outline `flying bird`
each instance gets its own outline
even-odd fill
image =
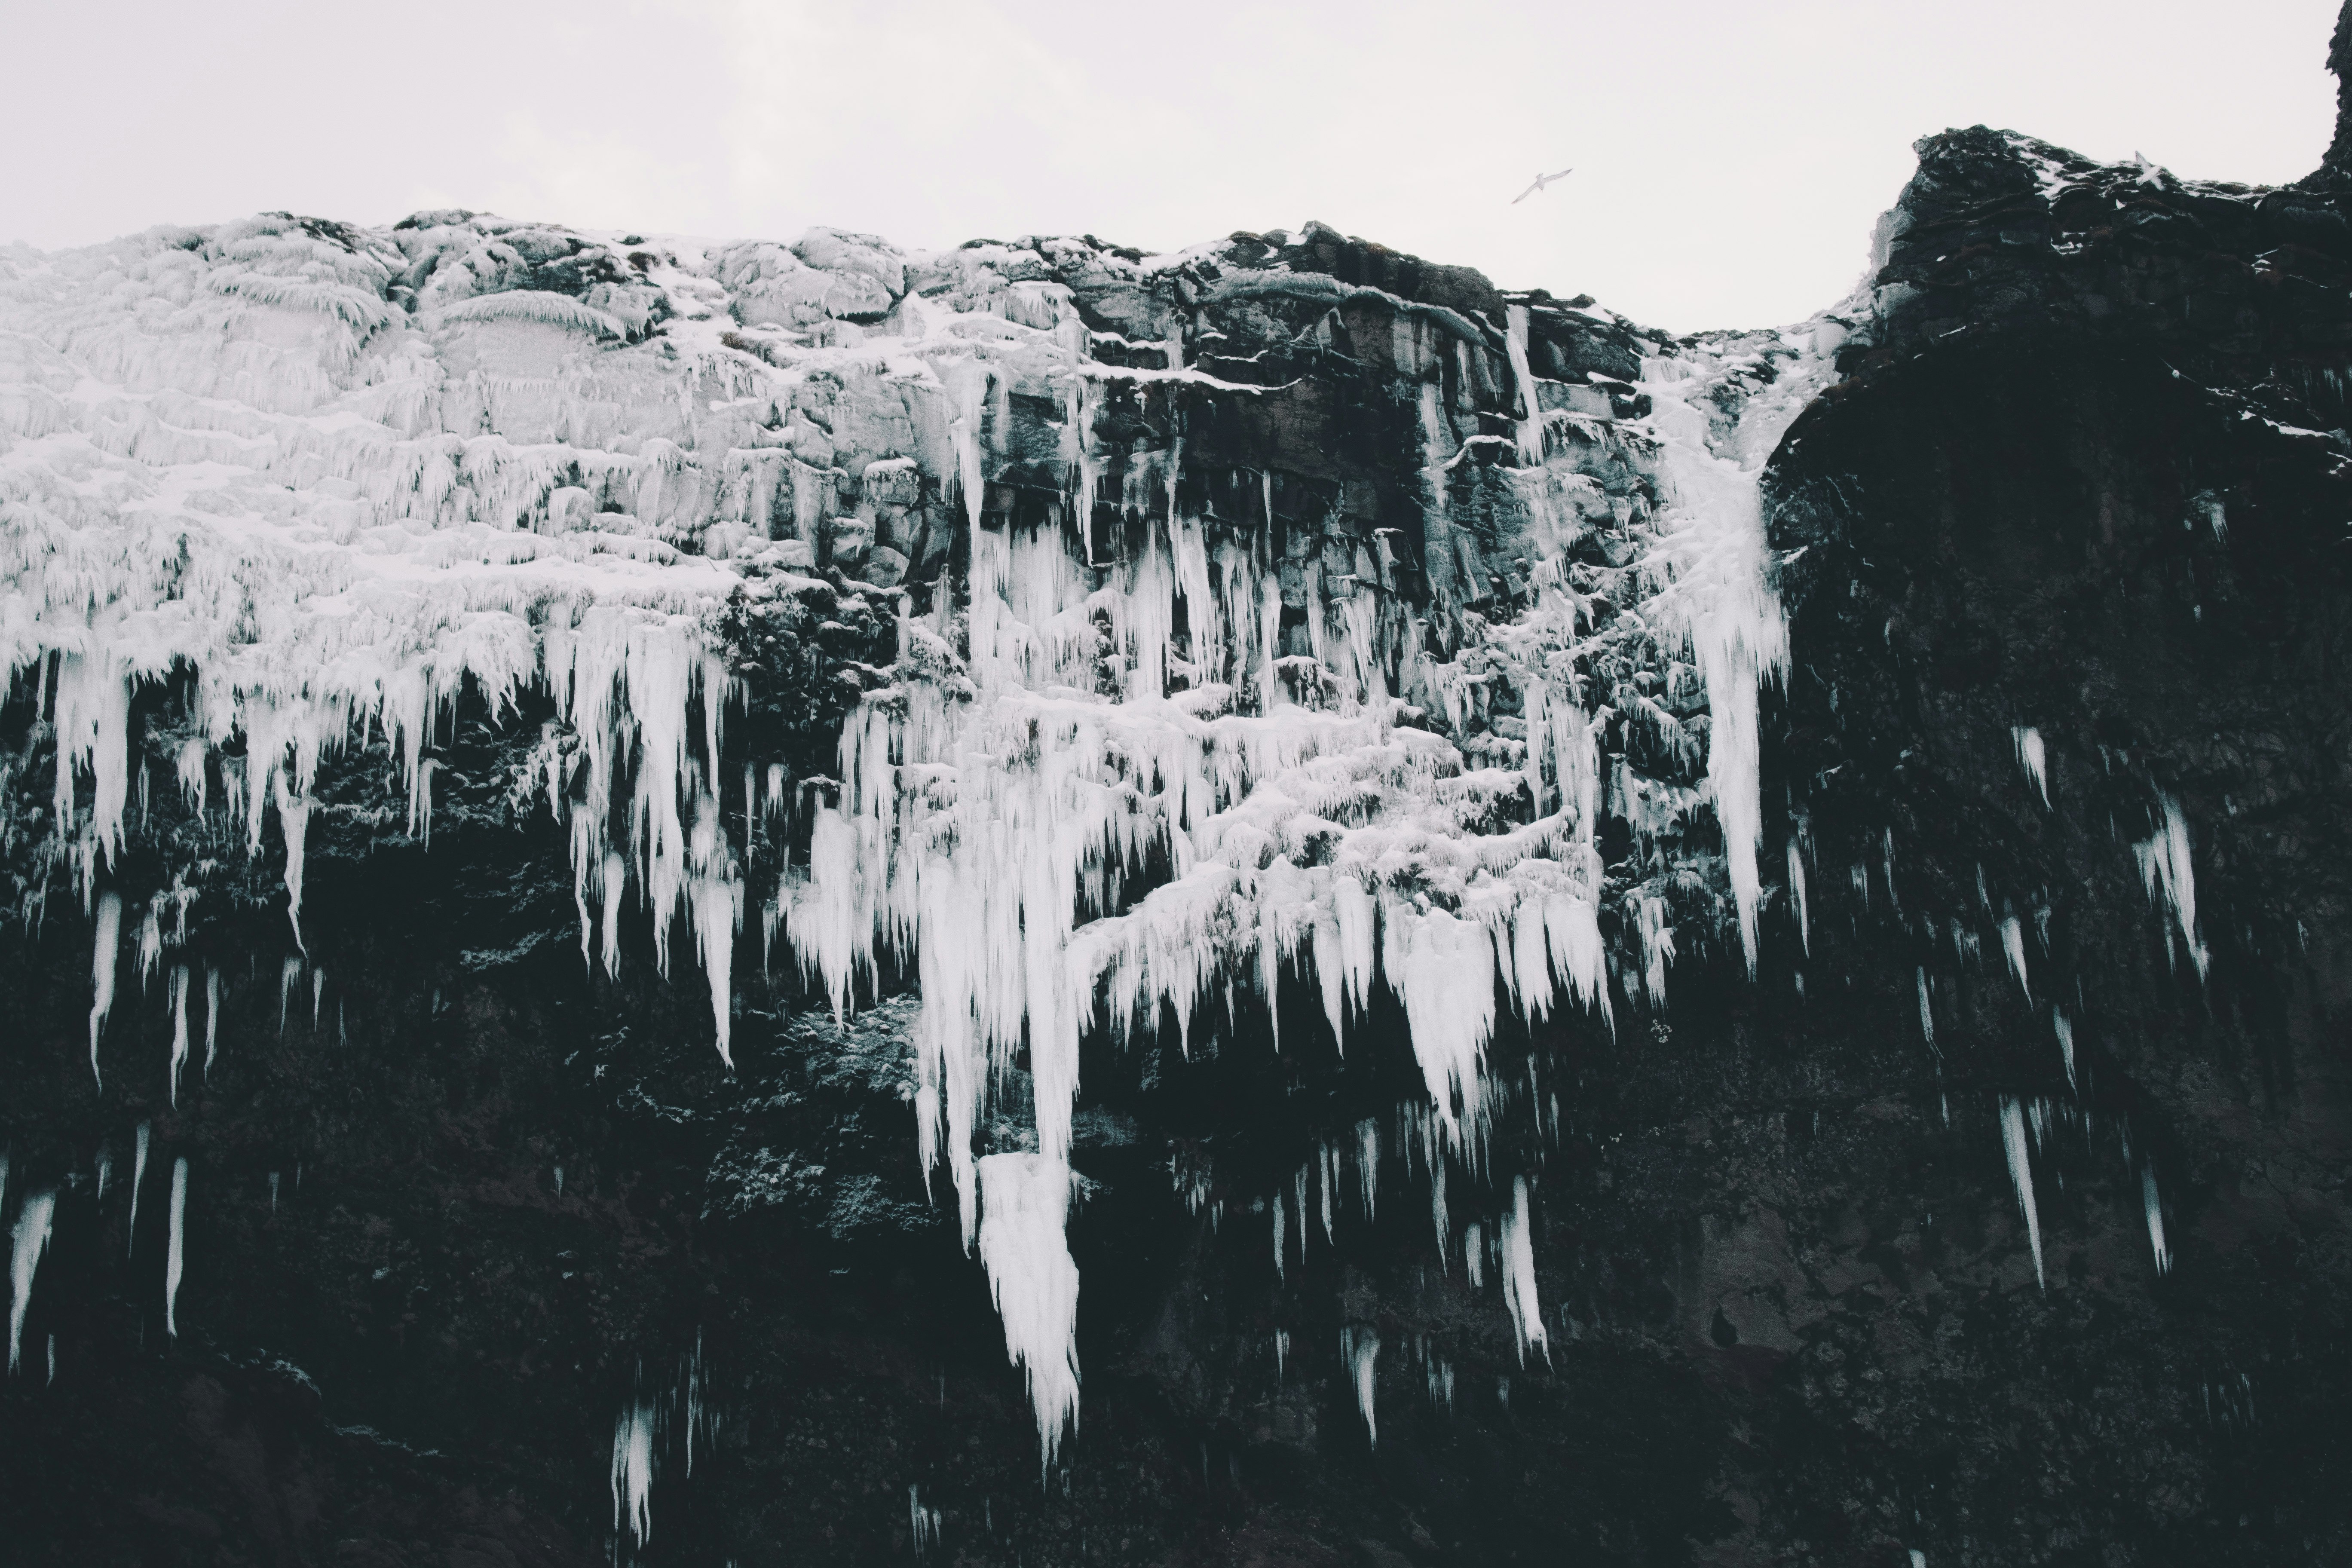
[[[1517,196],[1513,198],[1512,205],[1524,201],[1527,197],[1542,190],[1549,184],[1564,178],[1572,172],[1572,167],[1552,174],[1538,174],[1529,186]]]

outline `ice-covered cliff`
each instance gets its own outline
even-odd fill
[[[19,909],[29,921],[55,890],[125,913],[100,923],[89,1051],[100,1073],[117,964],[170,967],[184,1007],[187,921],[221,862],[265,852],[278,861],[295,950],[319,761],[381,736],[418,839],[432,833],[435,742],[462,693],[507,716],[528,689],[552,708],[513,784],[569,827],[582,961],[617,963],[621,921],[646,921],[660,963],[681,921],[708,984],[719,1053],[729,1055],[735,949],[787,947],[845,1016],[908,975],[923,997],[914,1106],[922,1166],[943,1166],[1036,1393],[1047,1458],[1076,1406],[1074,1276],[1049,1216],[1061,1213],[1083,1031],[1150,1029],[1308,973],[1336,1038],[1379,984],[1402,998],[1443,1155],[1482,1163],[1495,1012],[1662,1000],[1676,943],[1734,942],[1753,964],[1759,908],[1757,696],[1786,661],[1756,489],[1764,457],[1831,370],[1846,322],[1680,343],[1633,330],[1590,303],[1505,296],[1435,271],[1423,299],[1332,274],[1335,235],[1246,236],[1156,258],[1064,238],[908,256],[872,237],[814,230],[790,246],[595,237],[449,212],[373,231],[280,216],[7,262],[5,662],[55,737],[52,810]],[[897,627],[895,662],[844,671],[860,689],[827,775],[723,737],[745,687],[729,642],[815,594],[852,595]],[[983,1153],[974,1135],[1016,1069],[1027,1076],[1020,1148]],[[144,881],[125,863],[163,792],[176,797],[173,844]],[[134,736],[129,716],[146,689],[164,705]]]
[[[2327,1033],[2351,870],[2339,853],[2341,532],[2352,231],[2335,195],[2195,184],[1982,129],[1930,139],[1853,296],[1799,327],[1680,338],[1311,226],[1149,257],[1080,236],[917,252],[825,229],[784,245],[580,233],[452,211],[375,230],[280,215],[54,255],[0,253],[0,870],[16,1026],[0,1047],[0,1203],[11,1219],[11,1367],[0,1459],[42,1542],[132,1538],[83,1455],[147,1443],[158,1539],[449,1561],[857,1561],[942,1549],[979,1561],[1528,1560],[1567,1541],[1595,1561],[1964,1558],[1998,1527],[2159,1559],[2158,1524],[2101,1515],[2122,1471],[2198,1519],[2271,1509],[2270,1543],[2351,1529],[2293,1483],[2341,1364],[2307,1346],[2341,1327],[2344,1105]],[[2081,1437],[2088,1407],[2118,1409],[2127,1441]]]

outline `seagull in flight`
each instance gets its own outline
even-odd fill
[[[1545,188],[1548,184],[1564,178],[1572,172],[1572,167],[1552,174],[1538,174],[1528,187],[1512,201],[1511,205],[1516,205]]]

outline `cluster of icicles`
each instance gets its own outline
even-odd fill
[[[2160,921],[2168,963],[2175,964],[2184,948],[2201,984],[2209,973],[2210,955],[2199,923],[2189,830],[2177,797],[2161,789],[2155,795],[2152,835],[2130,845],[2150,899],[2170,920]],[[2037,1284],[2047,1289],[2039,1205],[2036,1198],[2032,1149],[2053,1158],[2061,1127],[2079,1128],[2086,1152],[2094,1146],[2098,1120],[2086,1107],[2042,1097],[2002,1096],[1995,1118],[2012,1190],[2025,1226]],[[2030,972],[2024,921],[2005,904],[1996,926],[2004,963],[2029,1008],[2046,1011],[2069,1089],[2079,1094],[2075,1018],[2056,1000],[2037,999]],[[2137,1185],[2154,1266],[2160,1276],[2172,1268],[2154,1160],[2134,1155],[2128,1119],[2114,1121],[2125,1172],[2137,1171]],[[2037,727],[2019,725],[2011,729],[2015,755],[2026,783],[2046,810],[2052,801],[2046,747]],[[1924,963],[1916,972],[1919,1025],[1925,1043],[1942,1068],[1936,1031],[1935,984]],[[1956,959],[1980,960],[1982,942],[1978,933],[1953,917],[1948,925]],[[1804,866],[1797,842],[1790,844],[1790,879],[1802,910]],[[1888,834],[1885,876],[1890,895],[1894,889],[1892,834]],[[2034,924],[2047,948],[2047,906],[2034,910]],[[1992,914],[1992,902],[1979,867],[1979,898],[1988,918]],[[1853,868],[1854,887],[1867,898],[1868,872],[1859,864]],[[1952,1117],[1948,1099],[1942,1114],[1948,1126]]]
[[[1091,1028],[1181,1030],[1218,991],[1248,984],[1269,1005],[1286,967],[1310,969],[1331,1031],[1342,1043],[1377,982],[1401,1000],[1443,1148],[1478,1168],[1487,1125],[1486,1058],[1501,994],[1534,1018],[1563,1001],[1607,1010],[1612,963],[1599,927],[1601,759],[1577,668],[1591,626],[1554,561],[1538,565],[1538,605],[1495,635],[1524,715],[1526,745],[1518,766],[1470,768],[1452,741],[1400,721],[1408,704],[1460,717],[1459,666],[1432,658],[1409,605],[1378,589],[1380,563],[1309,613],[1322,703],[1294,702],[1278,656],[1279,590],[1262,553],[1176,507],[1178,452],[1166,457],[1167,528],[1110,587],[1089,588],[1058,537],[983,528],[977,485],[988,369],[977,362],[961,376],[955,429],[970,523],[969,699],[916,675],[869,697],[842,738],[840,804],[817,813],[806,876],[782,890],[775,918],[839,1009],[851,1005],[886,949],[920,979],[916,1106],[924,1169],[947,1165],[968,1247],[976,1236],[1013,1356],[1027,1374],[1047,1461],[1077,1410],[1076,1272],[1064,1238],[1080,1041]],[[1780,612],[1766,585],[1755,468],[1823,373],[1805,362],[1729,457],[1717,451],[1683,363],[1654,362],[1651,384],[1672,507],[1653,612],[1696,652],[1715,718],[1709,765],[1743,939],[1753,963],[1757,901],[1756,687],[1785,657]],[[1025,1048],[1035,1146],[975,1157],[973,1129]],[[1503,1227],[1512,1261],[1504,1283],[1522,1351],[1543,1342],[1522,1181]],[[1493,800],[1527,794],[1535,820],[1497,833],[1468,831]],[[908,672],[950,665],[944,604],[936,621],[903,628],[936,651],[901,662]],[[1651,921],[1644,984],[1659,992],[1673,933]],[[1442,485],[1433,484],[1424,531],[1432,552],[1450,546]],[[1526,443],[1539,481],[1544,438],[1532,382]],[[1186,652],[1181,687],[1170,681],[1180,608]],[[1170,879],[1136,894],[1151,863],[1171,867]],[[1071,429],[1086,428],[1074,386]]]
[[[610,1472],[616,1547],[625,1526],[640,1550],[650,1539],[652,1531],[651,1493],[658,1458],[665,1448],[682,1449],[685,1475],[692,1476],[697,1436],[708,1447],[715,1440],[721,1418],[708,1404],[708,1375],[704,1368],[701,1339],[698,1333],[693,1352],[679,1357],[675,1379],[666,1386],[649,1386],[641,1363],[636,1372],[635,1389],[616,1418]]]
[[[1314,1194],[1325,1240],[1335,1237],[1335,1198],[1345,1194],[1352,1163],[1355,1193],[1367,1222],[1375,1215],[1384,1144],[1378,1119],[1365,1119],[1344,1139],[1321,1142],[1313,1159],[1296,1171],[1286,1193],[1278,1182],[1270,1199],[1272,1248],[1277,1277],[1288,1268],[1294,1235],[1300,1262],[1305,1261],[1310,1235],[1310,1190]],[[1514,1328],[1521,1365],[1532,1351],[1549,1356],[1549,1334],[1542,1318],[1535,1273],[1530,1182],[1524,1174],[1512,1178],[1510,1201],[1491,1231],[1476,1219],[1462,1227],[1458,1247],[1468,1286],[1482,1290],[1492,1268]],[[1449,1207],[1444,1124],[1425,1100],[1399,1106],[1392,1143],[1409,1169],[1416,1155],[1426,1175],[1437,1255],[1449,1270],[1456,1245]],[[1353,1385],[1369,1442],[1378,1446],[1374,1369],[1381,1342],[1370,1326],[1351,1322],[1340,1333],[1341,1360]],[[1433,1405],[1452,1408],[1453,1366],[1420,1334],[1412,1349],[1424,1372]],[[1207,1200],[1208,1174],[1205,1169],[1178,1170],[1178,1184],[1196,1214]],[[1289,1355],[1290,1335],[1278,1329],[1273,1341],[1278,1378]],[[1551,1131],[1558,1133],[1557,1093],[1550,1105]],[[1223,1210],[1219,1203],[1210,1205],[1213,1226]]]
[[[53,1239],[58,1196],[55,1186],[26,1190],[10,1231],[7,1371],[12,1377],[21,1372],[24,1331],[38,1268]],[[166,1334],[177,1338],[176,1301],[184,1274],[185,1218],[190,1166],[184,1155],[173,1161],[168,1203],[168,1224],[163,1293]],[[136,1129],[126,1232],[127,1245],[135,1248],[139,1204],[150,1155],[151,1124],[142,1121]],[[102,1200],[112,1171],[111,1152],[101,1149],[96,1165],[96,1196]],[[7,1198],[10,1159],[0,1152],[0,1206]],[[47,1343],[47,1380],[53,1382],[58,1371],[54,1333]]]
[[[1563,566],[1586,479],[1528,365],[1527,310],[1513,307],[1506,356],[1520,411],[1511,481],[1538,522],[1532,609],[1466,634],[1476,542],[1448,516],[1447,474],[1469,455],[1423,387],[1424,561],[1435,602],[1422,611],[1393,591],[1384,546],[1311,597],[1308,660],[1281,654],[1281,590],[1262,542],[1177,505],[1183,450],[1126,456],[1123,501],[1153,521],[1150,545],[1093,587],[1058,533],[983,527],[982,499],[1013,390],[1059,403],[1076,516],[1108,468],[1091,434],[1102,382],[1195,380],[1172,333],[1159,372],[1105,368],[1058,285],[996,291],[964,313],[885,289],[886,339],[838,325],[751,359],[706,301],[717,284],[671,256],[669,350],[606,348],[614,321],[547,296],[495,310],[457,300],[419,327],[383,305],[395,254],[348,250],[267,220],[195,245],[150,240],[8,270],[0,300],[14,396],[0,396],[0,654],[15,680],[34,670],[56,734],[58,843],[98,926],[92,1056],[111,1002],[122,906],[103,884],[148,779],[127,746],[133,689],[183,671],[194,683],[176,780],[198,817],[257,851],[274,822],[299,944],[305,839],[320,756],[380,731],[409,788],[411,831],[430,832],[433,729],[468,681],[500,710],[534,687],[557,708],[538,758],[550,807],[570,823],[583,952],[615,965],[625,889],[649,909],[660,956],[676,917],[693,931],[724,1056],[746,875],[719,808],[720,723],[729,687],[711,623],[726,599],[805,588],[765,535],[789,511],[804,532],[827,502],[792,452],[793,397],[814,380],[909,413],[908,440],[961,500],[970,552],[969,608],[901,620],[900,679],[854,713],[842,737],[839,801],[817,810],[810,851],[761,913],[845,1011],[887,952],[919,977],[918,1126],[924,1170],[943,1163],[1034,1402],[1046,1462],[1077,1414],[1076,1268],[1065,1242],[1079,1039],[1092,1027],[1149,1028],[1241,985],[1269,1002],[1285,966],[1310,968],[1340,1040],[1380,984],[1401,998],[1443,1148],[1478,1165],[1497,994],[1532,1017],[1564,1003],[1606,1010],[1616,957],[1601,941],[1596,828],[1607,797],[1645,842],[1696,809],[1717,816],[1740,940],[1753,966],[1759,901],[1757,693],[1786,661],[1785,628],[1769,584],[1756,479],[1783,428],[1832,376],[1832,324],[1649,361],[1640,447],[1664,502],[1643,535],[1641,629],[1702,685],[1710,717],[1702,793],[1605,779],[1587,663],[1607,637]],[[979,1155],[974,1129],[1024,1048],[1034,1092],[1034,1146]],[[1523,1352],[1543,1342],[1523,1183],[1505,1220],[1507,1297]],[[1506,766],[1405,720],[1416,709],[1455,733],[1498,681],[1524,728]],[[1675,947],[1662,898],[1638,897],[1631,972],[1656,997]],[[453,342],[530,361],[518,375],[461,378],[436,358]],[[1715,393],[1769,355],[1780,361],[1727,424]],[[174,967],[175,1081],[193,977]],[[1492,832],[1498,802],[1526,796],[1534,820]],[[722,483],[693,454],[721,451],[743,471]],[[536,428],[541,445],[457,429]]]

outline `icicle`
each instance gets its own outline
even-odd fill
[[[2013,726],[2012,731],[2013,743],[2018,762],[2046,809],[2050,804],[2047,781],[2044,743],[2037,728],[2027,726]]]
[[[1446,1251],[1450,1230],[1446,1187],[1446,1166],[1442,1156],[1430,1161],[1431,1200],[1433,1223],[1442,1268]]]
[[[1425,1370],[1425,1385],[1433,1407],[1441,1408],[1451,1415],[1453,1410],[1455,1375],[1454,1365],[1441,1357],[1432,1357]]]
[[[183,1273],[184,1214],[189,1162],[183,1156],[175,1160],[171,1190],[164,1296],[167,1333],[176,1339],[175,1301]]]
[[[2020,1102],[2012,1096],[2002,1100],[2000,1117],[2004,1149],[2015,1194],[2027,1223],[2038,1283],[2045,1289],[2038,1217],[2028,1156],[2024,1119]]]
[[[1756,860],[1763,832],[1759,787],[1758,700],[1762,682],[1781,678],[1788,657],[1787,627],[1778,598],[1767,579],[1767,546],[1759,486],[1763,466],[1790,422],[1836,374],[1833,354],[1821,346],[1832,333],[1812,334],[1803,356],[1743,405],[1735,428],[1720,443],[1714,437],[1707,383],[1691,360],[1662,357],[1644,359],[1643,389],[1651,398],[1669,510],[1656,568],[1668,581],[1649,611],[1654,622],[1689,648],[1706,686],[1710,719],[1706,776],[1724,840],[1744,953],[1751,975],[1757,965],[1756,912],[1761,892]]]
[[[1916,970],[1918,1008],[1925,1041],[1933,1052],[1936,1048],[1934,1017],[1931,1003],[1929,983],[1923,965]]]
[[[2199,930],[2194,874],[2188,827],[2176,798],[2168,793],[2159,795],[2161,821],[2155,836],[2133,845],[2149,898],[2166,901],[2170,907],[2200,982],[2206,978],[2210,955]],[[2168,954],[2171,950],[2170,935],[2168,931]]]
[[[1474,1289],[1482,1289],[1484,1284],[1486,1247],[1482,1226],[1475,1221],[1465,1228],[1463,1245],[1468,1281]]]
[[[90,1059],[94,1078],[103,1087],[98,1059],[100,1036],[112,1004],[115,990],[121,904],[119,896],[110,890],[100,896],[97,906],[92,963],[93,1003],[89,1016]]]
[[[2074,1028],[2063,1009],[2053,1008],[2053,1029],[2061,1048],[2063,1060],[2070,1089],[2076,1088]]]
[[[1549,1345],[1538,1300],[1532,1250],[1532,1231],[1529,1217],[1529,1194],[1527,1179],[1522,1175],[1514,1180],[1513,1205],[1501,1218],[1500,1237],[1503,1261],[1502,1280],[1505,1301],[1515,1325],[1517,1344],[1522,1365],[1528,1348],[1540,1348],[1549,1361]]]
[[[280,775],[274,779],[278,814],[286,846],[283,881],[289,896],[289,921],[298,948],[307,952],[299,926],[308,823],[312,804],[307,795],[289,795]]]
[[[142,1121],[135,1129],[133,1171],[131,1181],[130,1212],[126,1228],[126,1253],[135,1250],[136,1222],[140,1194],[150,1146],[151,1124]]]
[[[1350,1325],[1341,1328],[1340,1345],[1342,1359],[1349,1373],[1360,1415],[1365,1422],[1369,1444],[1377,1447],[1377,1427],[1374,1411],[1375,1365],[1381,1344],[1378,1335],[1370,1328]]]
[[[187,1017],[187,996],[190,984],[190,974],[186,965],[174,965],[168,983],[169,1000],[173,1015],[173,1036],[167,1081],[169,1100],[176,1107],[176,1095],[181,1071],[189,1053],[190,1042]]]
[[[142,917],[138,938],[138,963],[142,990],[145,989],[158,966],[163,948],[159,910],[155,901],[151,900]]]
[[[1038,1423],[1042,1471],[1051,1468],[1066,1427],[1075,1427],[1078,1420],[1079,1373],[1075,1339],[1079,1278],[1064,1237],[1072,1175],[1066,1163],[1034,1152],[993,1153],[977,1162],[982,1209],[977,1247],[1004,1331],[1009,1359],[1023,1368]]]
[[[2000,921],[2000,930],[2003,950],[2012,973],[2030,1001],[2031,995],[2021,922],[2014,915],[2009,915]]]
[[[204,1072],[207,1079],[216,1053],[218,1019],[221,996],[221,985],[218,970],[206,966],[205,1047]]]
[[[1789,881],[1800,922],[1801,951],[1810,956],[1810,922],[1808,891],[1805,868],[1797,840],[1792,837],[1787,843],[1786,856]]]
[[[611,1461],[611,1488],[614,1500],[614,1527],[617,1535],[625,1521],[640,1549],[650,1539],[650,1491],[654,1468],[653,1443],[656,1412],[650,1401],[635,1398],[625,1405],[616,1422]]]
[[[2145,1214],[2157,1270],[2160,1276],[2168,1273],[2171,1264],[2171,1255],[2167,1245],[2159,1194],[2152,1164],[2142,1167],[2142,1182]]]
[[[290,999],[295,991],[302,971],[302,959],[297,955],[289,955],[281,964],[280,985],[281,1015],[280,1026],[281,1038],[285,1033]]]
[[[695,1433],[703,1421],[702,1390],[702,1330],[698,1328],[696,1344],[687,1375],[685,1386],[687,1415],[685,1428],[685,1452],[687,1474],[690,1478],[693,1471]],[[944,1373],[941,1382],[941,1406],[944,1403]]]
[[[908,1489],[910,1532],[915,1555],[919,1562],[939,1543],[942,1516],[939,1510],[926,1507],[920,1502],[918,1486],[910,1484]]]
[[[12,1375],[18,1370],[21,1336],[38,1263],[50,1240],[56,1198],[53,1190],[26,1194],[13,1232],[8,1368]]]

